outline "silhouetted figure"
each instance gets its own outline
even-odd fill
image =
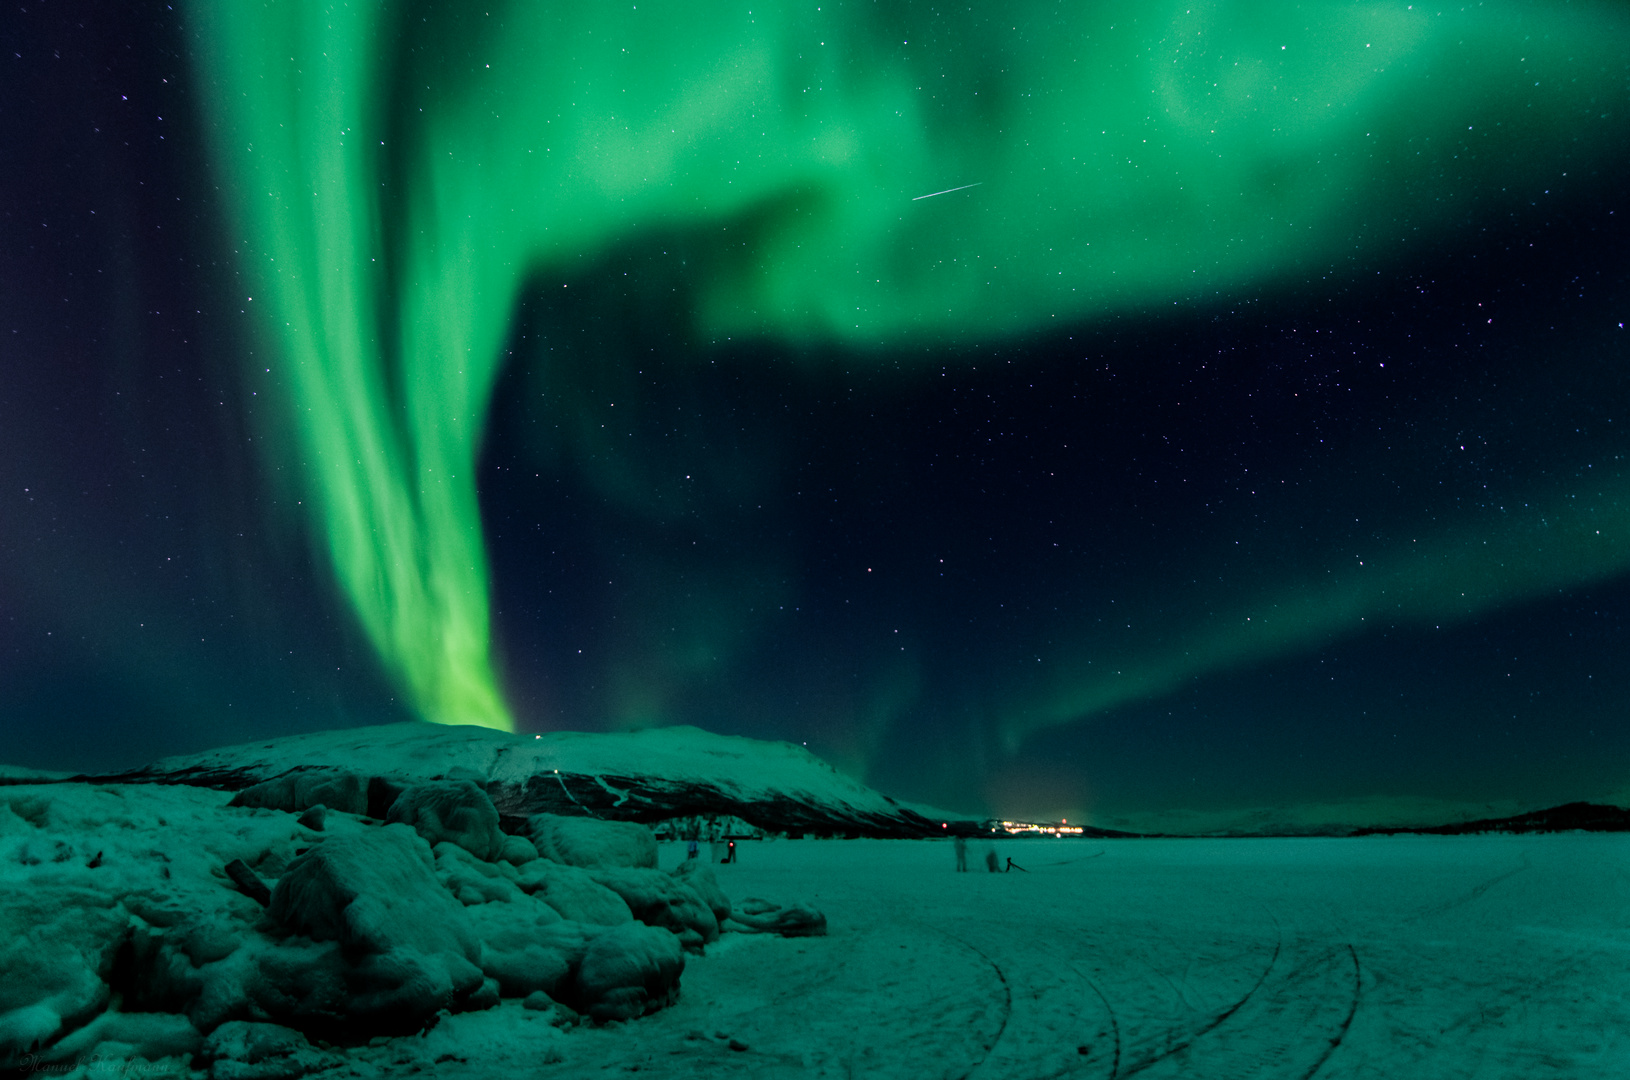
[[[1022,872],[1029,872],[1021,866],[1019,866],[1008,856],[1006,863],[1005,872],[1010,872],[1016,868]]]
[[[989,872],[996,873],[999,871],[999,859],[994,847],[987,847],[985,855],[985,861]]]
[[[733,840],[729,840],[726,855],[722,861],[725,863],[736,863],[736,842]]]
[[[688,843],[687,860],[696,859],[699,854],[699,849],[698,840],[693,836]]]
[[[956,858],[956,871],[961,872],[967,872],[967,850],[966,839],[959,835],[954,838],[954,846]]]

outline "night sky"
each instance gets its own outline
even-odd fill
[[[1064,120],[1020,105],[1022,81],[972,80],[998,103],[939,120],[901,173],[907,191],[990,177],[926,204],[882,194],[877,164],[768,165],[756,194],[700,205],[714,181],[701,165],[674,165],[674,204],[623,196],[581,164],[544,196],[484,158],[443,177],[433,151],[495,101],[532,102],[481,146],[523,145],[565,89],[477,83],[483,44],[530,39],[405,4],[387,23],[388,64],[358,114],[381,138],[349,158],[296,147],[266,173],[231,137],[315,123],[298,89],[232,113],[232,89],[268,76],[240,60],[255,27],[195,25],[168,5],[29,3],[0,23],[0,726],[12,764],[98,771],[248,738],[421,717],[608,731],[677,723],[799,743],[888,793],[972,813],[1059,815],[1110,823],[1269,806],[1290,817],[1325,804],[1513,810],[1581,799],[1630,801],[1630,232],[1624,175],[1630,72],[1613,9],[1563,4],[1496,26],[1473,58],[1408,37],[1392,63],[1457,87],[1442,101],[1396,90],[1350,102],[1358,133],[1318,128],[1293,155],[1273,157],[1279,127],[1241,127],[1213,157],[1256,162],[1206,188],[1208,149],[1130,163],[1202,181],[1192,206],[1135,171],[1068,181],[1119,207],[1081,212],[1106,261],[1059,264],[1090,301],[1026,285],[1057,245],[1089,244],[1025,202],[1025,164],[990,148]],[[875,72],[995,69],[973,17],[941,34],[933,61],[871,59],[832,116],[871,114]],[[1130,115],[1151,132],[1142,60],[1181,40],[1176,14],[1107,53]],[[992,300],[906,264],[936,244],[934,266],[989,248]],[[310,213],[248,202],[261,179],[319,188],[328,170],[341,198]],[[1239,57],[1280,40],[1252,21],[1272,4],[1205,8]],[[1376,117],[1393,124],[1384,164],[1317,172]],[[856,51],[930,11],[899,4],[889,17],[852,15],[833,44]],[[411,477],[463,454],[475,471],[470,511]],[[471,260],[486,267],[467,307],[417,283]],[[273,267],[340,245],[379,270]],[[890,291],[850,329],[850,284],[837,265]],[[1527,35],[1560,41],[1543,70],[1505,70]],[[323,412],[357,371],[371,389],[358,404]],[[1047,53],[1040,15],[1007,57]],[[492,252],[458,255],[453,218],[468,225]],[[335,434],[379,430],[379,463]],[[1307,236],[1238,223],[1308,216]],[[363,327],[360,361],[341,356],[345,319]],[[467,378],[446,341],[492,358]],[[765,122],[771,145],[802,146],[785,119]],[[940,223],[877,225],[945,205]],[[855,138],[909,141],[866,119]],[[335,297],[303,332],[290,316]],[[534,227],[503,215],[547,202]],[[423,573],[390,577],[409,547]],[[416,118],[449,100],[447,128]],[[1469,134],[1444,150],[1456,107]],[[582,84],[617,85],[614,64]],[[1257,187],[1227,205],[1238,175]]]

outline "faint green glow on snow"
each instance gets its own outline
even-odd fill
[[[339,583],[384,661],[429,720],[512,726],[490,661],[488,580],[473,470],[517,291],[616,241],[656,228],[717,232],[718,259],[696,273],[700,333],[834,341],[858,351],[908,340],[995,337],[1387,259],[1539,177],[1563,153],[1617,136],[1597,98],[1623,98],[1622,13],[1586,5],[1494,4],[1440,12],[1398,3],[981,4],[951,12],[926,3],[844,4],[648,0],[638,4],[272,2],[195,4],[191,12],[214,149],[253,308],[271,336],[291,422],[282,460],[295,469]]]

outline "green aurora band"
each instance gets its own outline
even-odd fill
[[[1369,273],[1437,232],[1516,203],[1563,160],[1588,172],[1624,141],[1626,12],[1610,5],[1493,3],[1443,12],[1399,2],[985,3],[950,12],[925,3],[650,1],[626,4],[270,2],[193,4],[196,59],[233,235],[288,405],[282,449],[340,585],[384,663],[427,720],[513,727],[491,663],[487,572],[474,469],[516,299],[579,259],[646,231],[686,229],[739,237],[696,273],[696,333],[838,344],[861,358],[902,342],[1004,338],[1114,313],[1300,280],[1314,269]],[[1500,602],[1508,575],[1449,558],[1444,538],[1433,554],[1378,556],[1407,601],[1368,583],[1307,589],[1260,605],[1281,612],[1260,630],[1196,630],[1131,685],[1078,668],[1008,725],[1014,739],[1241,656],[1280,651],[1398,601],[1420,619]],[[1630,546],[1617,541],[1584,560],[1574,578],[1595,578],[1630,563]],[[1552,581],[1549,574],[1516,575],[1515,596]]]
[[[1497,525],[1470,519],[1414,536],[1375,541],[1367,551],[1311,573],[1304,571],[1249,591],[1247,601],[1235,593],[1210,597],[1213,614],[1173,626],[1159,626],[1159,616],[1138,621],[1158,624],[1140,635],[1160,642],[1116,648],[1085,640],[1063,650],[1064,660],[1043,680],[1014,694],[997,724],[1006,750],[1017,751],[1031,735],[1136,700],[1174,691],[1191,678],[1336,639],[1388,624],[1414,626],[1454,624],[1499,608],[1621,575],[1630,562],[1630,471],[1617,461],[1571,490],[1512,499],[1497,508]]]

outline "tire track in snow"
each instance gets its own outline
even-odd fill
[[[1108,998],[1094,980],[1084,974],[1073,963],[1068,965],[1094,992],[1102,1003],[1110,1021],[1113,1044],[1113,1052],[1109,1080],[1118,1080],[1122,1049],[1122,1043],[1120,1026],[1114,1010]]]
[[[1132,1066],[1122,1075],[1129,1078],[1189,1048],[1194,1042],[1217,1028],[1234,1015],[1251,1000],[1263,986],[1276,967],[1283,948],[1282,937],[1276,944],[1267,964],[1252,987],[1241,997],[1223,1010],[1217,1013],[1203,1026],[1189,1034],[1183,1041],[1160,1052]]]
[[[1495,886],[1530,868],[1530,862],[1525,852],[1518,866],[1502,873],[1497,874],[1473,886],[1467,894],[1420,910],[1406,921],[1413,922],[1443,915],[1457,908],[1470,904],[1482,896]]]
[[[1354,945],[1325,946],[1314,944],[1293,967],[1281,962],[1277,971],[1224,1018],[1187,1037],[1182,1043],[1137,1064],[1122,1077],[1146,1072],[1145,1080],[1161,1077],[1201,1077],[1212,1080],[1311,1080],[1326,1067],[1336,1049],[1343,1045],[1357,1012],[1362,990],[1362,970]]]
[[[1347,948],[1353,967],[1353,994],[1349,1009],[1337,1032],[1330,1040],[1330,1044],[1312,1067],[1300,1080],[1311,1080],[1314,1075],[1320,1071],[1344,1040],[1356,1014],[1362,989],[1362,974],[1355,947],[1348,943]]]
[[[1549,970],[1543,974],[1529,974],[1520,989],[1503,991],[1496,1002],[1480,1001],[1457,1016],[1442,1029],[1445,1036],[1456,1033],[1461,1039],[1486,1028],[1498,1028],[1504,1023],[1506,1016],[1514,1010],[1527,1008],[1536,999],[1543,1001],[1550,1000],[1557,985],[1569,982],[1588,966],[1587,958],[1594,959],[1594,954],[1574,954],[1550,965]]]
[[[1035,864],[1038,869],[1043,868],[1070,865],[1103,856],[1106,850],[1100,850],[1089,855],[1063,860]]]
[[[945,937],[977,955],[993,970],[999,979],[1004,992],[1004,999],[1000,1023],[996,1034],[984,1048],[982,1054],[958,1080],[968,1080],[989,1058],[994,1049],[1002,1040],[1012,1013],[1012,988],[1002,968],[982,950],[963,939],[943,930],[939,930]]]

